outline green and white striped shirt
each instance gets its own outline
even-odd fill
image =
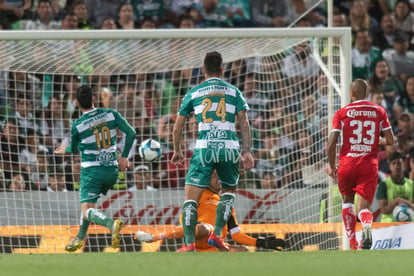
[[[97,108],[84,113],[81,117],[72,124],[71,131],[71,141],[65,152],[74,153],[81,151],[81,167],[84,168],[96,166],[118,166],[117,157],[117,144],[116,146],[117,127],[126,134],[125,146],[121,157],[127,157],[135,138],[136,133],[134,129],[118,111],[108,108]]]
[[[236,119],[236,114],[241,111],[248,110],[249,108],[240,90],[236,87],[218,78],[211,78],[188,91],[184,97],[178,114],[184,116],[188,117],[193,110],[195,114],[198,122],[198,138],[195,147],[197,149],[212,148],[239,149],[239,141],[237,136],[235,123]]]

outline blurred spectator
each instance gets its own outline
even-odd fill
[[[119,6],[118,13],[118,19],[116,22],[116,27],[119,29],[139,29],[139,22],[135,21],[135,18],[132,5],[128,3],[124,3]]]
[[[224,73],[224,79],[233,85],[237,87],[243,91],[243,87],[242,87],[245,81],[247,70],[246,60],[244,59],[237,59],[239,60],[232,61],[228,63]]]
[[[150,1],[144,0],[132,0],[128,2],[133,6],[135,16],[137,21],[141,23],[141,29],[145,18],[152,18],[156,27],[159,28],[171,27],[170,23],[166,21],[167,9],[166,1],[162,0],[154,0]]]
[[[389,68],[387,64],[384,60],[380,60],[375,63],[374,76],[370,78],[368,82],[371,90],[377,91],[381,91],[384,95],[385,100],[387,103],[387,107],[392,108],[387,110],[388,113],[391,114],[390,120],[395,120],[392,109],[396,100],[399,96],[403,94],[404,90],[404,86],[403,82],[399,79],[390,75]]]
[[[311,134],[309,130],[303,129],[298,132],[297,150],[298,164],[297,168],[301,171],[300,172],[302,179],[302,183],[303,187],[307,187],[318,188],[325,187],[327,184],[326,174],[324,170],[327,166],[327,164],[323,157],[320,153],[319,149],[316,148],[316,144],[313,139],[315,136]]]
[[[378,177],[379,175],[380,180],[384,180],[386,177],[390,175],[389,162],[388,160],[393,153],[397,152],[398,148],[399,147],[395,144],[396,145],[390,145],[384,146],[382,150],[379,152],[378,157],[378,161],[379,172]]]
[[[35,117],[33,105],[33,101],[30,97],[29,99],[24,93],[20,92],[17,95],[15,107],[15,112],[14,116],[15,116],[18,122],[19,130],[19,136],[25,137],[27,129],[31,129],[36,132],[40,133],[40,127]]]
[[[146,118],[147,116],[146,110],[144,104],[144,99],[136,94],[137,92],[135,84],[132,80],[126,80],[126,82],[120,87],[121,91],[120,90],[121,94],[115,97],[110,105],[112,108],[116,109],[131,123],[134,118],[136,112],[140,112],[142,118]]]
[[[88,8],[86,4],[83,0],[76,0],[72,5],[70,11],[76,14],[78,21],[77,28],[83,30],[87,30],[94,29],[94,26],[92,22],[88,20],[89,16],[89,13]]]
[[[109,30],[117,29],[116,23],[114,19],[110,17],[103,19],[102,23],[100,27],[100,29],[104,29]]]
[[[15,172],[12,177],[10,183],[8,187],[8,191],[13,192],[22,192],[26,190],[27,188],[26,180],[24,176],[21,174],[17,172]]]
[[[44,116],[42,122],[42,132],[45,145],[53,149],[62,144],[69,145],[70,133],[70,122],[66,108],[64,105],[65,104],[60,93],[55,92],[52,97],[46,110],[44,110]]]
[[[69,12],[65,14],[61,22],[61,29],[64,30],[74,30],[78,28],[78,18],[76,14],[72,12]]]
[[[21,167],[19,161],[19,157],[20,153],[24,146],[24,140],[18,136],[18,126],[17,121],[14,117],[9,117],[3,122],[2,127],[0,134],[1,150],[1,167],[4,173],[5,179],[11,179],[13,172],[21,171]]]
[[[357,31],[362,30],[368,30],[371,35],[375,34],[377,30],[378,26],[378,22],[374,18],[369,15],[368,10],[366,6],[366,1],[362,0],[353,0],[352,3],[349,13],[349,19],[351,28],[354,35]]]
[[[255,78],[255,73],[248,73],[244,81],[244,85],[242,90],[244,93],[244,97],[250,108],[247,112],[249,120],[252,122],[258,118],[266,108],[266,104],[268,100],[265,94],[260,92],[258,88],[258,82]]]
[[[300,122],[304,125],[306,129],[312,137],[316,137],[320,130],[320,123],[321,117],[318,111],[318,108],[314,92],[304,96],[303,101],[302,99],[301,105]]]
[[[414,21],[414,15],[411,11],[410,1],[406,0],[397,0],[395,3],[393,11],[393,15],[396,23],[396,28],[401,31],[408,33],[406,34],[411,34],[414,30],[413,31]]]
[[[245,0],[233,0],[231,1],[218,1],[218,9],[222,11],[227,17],[231,21],[231,26],[236,27],[252,27],[251,17],[251,13],[250,4],[253,1]]]
[[[394,132],[397,138],[398,144],[398,146],[402,153],[408,153],[413,144],[414,140],[413,115],[408,112],[404,112],[399,115],[399,116],[395,126],[394,127]]]
[[[52,4],[50,0],[39,0],[38,5],[36,9],[35,19],[31,20],[27,23],[26,28],[28,30],[54,30],[61,29],[61,25],[60,22],[54,20],[53,17],[54,17],[52,8]]]
[[[30,180],[31,181],[32,189],[37,190],[46,191],[48,186],[49,180],[49,173],[48,169],[49,165],[49,155],[47,151],[38,151],[36,161],[36,168],[33,172],[32,170]]]
[[[80,188],[80,178],[81,162],[81,158],[80,154],[76,154],[78,155],[71,155],[71,156],[67,165],[65,168],[65,172],[66,180],[65,178],[66,185],[68,190],[79,190]]]
[[[344,27],[348,26],[348,18],[346,14],[337,12],[339,13],[334,13],[332,17],[332,26],[335,27]]]
[[[188,16],[190,16],[193,20],[196,28],[203,28],[205,27],[202,14],[201,11],[201,6],[197,4],[195,4],[188,6],[186,9],[185,15]]]
[[[212,28],[229,27],[233,26],[231,21],[224,12],[224,11],[219,9],[218,6],[218,0],[201,0],[200,7],[200,11],[203,18],[203,27],[206,28]]]
[[[179,17],[178,24],[178,28],[183,29],[189,29],[196,28],[196,25],[193,18],[189,15],[183,15]]]
[[[118,17],[118,10],[119,6],[128,1],[122,0],[84,0],[88,10],[88,20],[92,23],[95,28],[99,28],[103,24],[104,19],[109,18],[114,18],[114,19]]]
[[[0,1],[0,17],[3,21],[3,24],[8,25],[10,25],[20,20],[27,20],[32,18],[32,1],[30,0],[4,0]]]
[[[380,31],[376,32],[376,33],[373,37],[373,45],[379,48],[383,51],[385,50],[393,47],[393,43],[395,40],[395,36],[397,32],[397,30],[394,17],[390,14],[384,14],[381,19],[380,26]]]
[[[389,111],[393,109],[393,108],[389,106],[385,100],[385,97],[382,91],[377,90],[373,90],[369,84],[368,87],[368,100],[383,107],[387,112],[388,117],[391,118],[393,113]]]
[[[414,71],[414,51],[408,51],[409,46],[409,42],[408,35],[402,32],[399,32],[394,36],[393,47],[394,48],[383,51],[383,57],[387,62],[389,66],[391,75],[399,78],[400,80],[405,81],[410,74]]]
[[[290,13],[290,1],[286,0],[275,0],[271,1],[265,0],[256,0],[251,2],[251,8],[252,20],[255,25],[261,27],[283,27],[290,24],[293,20]]]
[[[396,152],[388,157],[389,167],[391,175],[379,183],[376,194],[376,198],[378,201],[381,212],[381,218],[380,222],[391,222],[395,221],[393,218],[393,211],[396,206],[401,204],[405,204],[411,208],[414,208],[414,186],[412,180],[408,178],[404,177],[404,165],[403,156],[400,152]]]
[[[263,189],[275,189],[280,188],[277,184],[277,178],[274,172],[272,171],[266,171],[262,173],[262,176],[260,182],[260,188]]]
[[[61,168],[57,167],[51,170],[49,174],[48,184],[47,189],[48,192],[67,192],[66,185],[66,181],[64,172]]]
[[[376,47],[372,46],[372,37],[367,29],[359,29],[355,35],[355,45],[352,50],[352,81],[358,78],[367,79],[372,77],[374,73],[374,66],[376,63],[376,61],[382,59],[381,51]]]
[[[145,17],[140,23],[140,28],[143,29],[156,29],[157,27],[155,20],[151,17]]]
[[[151,178],[151,173],[148,166],[144,165],[140,165],[135,167],[134,172],[134,184],[127,189],[130,191],[138,191],[143,190],[152,191],[156,189],[151,185],[152,176]]]
[[[395,102],[393,109],[395,116],[395,118],[398,118],[401,113],[405,112],[409,112],[413,114],[414,114],[414,76],[410,76],[405,83],[405,90]]]
[[[32,172],[36,170],[37,160],[37,156],[38,152],[48,152],[48,150],[44,145],[40,143],[39,137],[36,132],[32,129],[27,129],[26,132],[26,141],[24,145],[25,146],[21,151],[19,157],[19,161],[22,166],[26,168],[25,171],[29,172],[28,173]]]
[[[305,41],[299,44],[298,44],[293,47],[293,53],[288,56],[283,60],[283,64],[282,71],[283,75],[289,78],[289,82],[291,86],[295,89],[295,92],[305,92],[308,88],[313,86],[316,80],[319,75],[319,67],[311,53],[311,46],[309,41]]]

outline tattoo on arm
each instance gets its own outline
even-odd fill
[[[245,113],[243,115],[239,114],[239,124],[241,133],[242,143],[242,151],[245,152],[250,152],[251,144],[251,138],[250,127],[249,122]]]

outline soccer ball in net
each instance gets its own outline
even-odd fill
[[[400,204],[395,207],[393,211],[393,216],[395,220],[395,221],[402,222],[412,221],[413,215],[414,217],[414,212],[411,208],[404,204]]]
[[[162,151],[161,150],[161,146],[159,142],[153,139],[147,139],[142,142],[139,148],[139,154],[143,160],[151,162],[155,160],[160,158],[161,156]]]

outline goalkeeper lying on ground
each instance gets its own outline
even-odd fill
[[[211,178],[210,186],[204,190],[199,201],[198,210],[198,222],[195,235],[196,239],[196,251],[206,252],[209,251],[218,251],[218,248],[210,246],[207,242],[209,235],[214,229],[215,218],[216,214],[216,207],[220,200],[219,194],[220,190],[220,185],[216,173],[214,172]],[[260,237],[256,239],[241,232],[237,222],[235,212],[233,207],[231,216],[222,233],[224,239],[229,231],[234,242],[236,242],[243,245],[228,245],[233,252],[248,251],[248,248],[244,245],[260,247],[261,248],[277,250],[282,250],[285,246],[285,242],[283,239],[279,239],[273,236],[264,238]],[[150,233],[138,231],[135,238],[143,242],[153,242],[167,239],[182,238],[184,235],[182,226],[178,226],[171,230],[154,235]]]

